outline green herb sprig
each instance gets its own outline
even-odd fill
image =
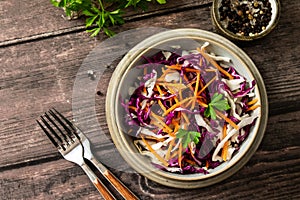
[[[215,120],[216,118],[216,114],[215,109],[216,109],[220,111],[224,111],[230,109],[230,105],[228,103],[227,99],[224,99],[222,94],[216,93],[215,93],[212,98],[211,101],[208,105],[208,106],[205,111],[204,114],[205,117],[210,117]]]
[[[196,145],[199,141],[199,137],[201,137],[201,134],[198,132],[194,131],[190,131],[183,129],[179,129],[177,134],[176,135],[177,138],[182,138],[182,142],[183,148],[186,148],[193,140]]]
[[[151,2],[152,0],[50,0],[52,4],[56,7],[63,8],[67,17],[72,18],[73,13],[79,13],[84,16],[86,19],[85,25],[86,23],[87,32],[91,33],[91,37],[98,35],[102,31],[109,36],[113,36],[115,33],[108,28],[112,26],[124,24],[124,20],[122,16],[124,13],[124,9],[130,7],[135,7],[133,8],[139,7],[145,10],[147,7],[147,3]],[[155,1],[160,4],[165,4],[167,0],[153,0]]]

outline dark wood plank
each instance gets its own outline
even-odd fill
[[[20,42],[24,42],[48,37],[58,35],[65,34],[69,32],[84,31],[85,29],[84,19],[72,20],[70,21],[63,18],[64,14],[62,10],[52,6],[49,0],[35,1],[25,0],[21,2],[17,0],[3,0],[0,5],[0,22],[1,26],[0,41],[0,46],[14,44]],[[160,15],[164,13],[174,12],[179,10],[201,6],[211,2],[210,0],[185,0],[187,1],[179,0],[168,3],[164,5],[157,6],[157,4],[150,4],[147,11],[143,11],[140,9],[135,10],[133,9],[127,9],[124,17],[127,22],[141,18],[150,17],[156,15]]]
[[[258,151],[253,157],[247,165],[234,175],[221,183],[200,189],[187,190],[183,190],[165,187],[149,180],[134,173],[124,173],[120,171],[113,170],[114,173],[136,194],[142,199],[234,199],[277,199],[277,198],[292,199],[299,197],[300,181],[300,170],[299,147],[287,148],[270,152],[266,151]],[[5,171],[0,174],[0,183],[1,189],[0,191],[1,199],[96,199],[100,199],[100,196],[83,171],[77,166],[60,158],[59,160],[37,165],[23,167],[19,169]]]
[[[1,167],[42,159],[54,153],[52,147],[48,145],[46,138],[41,137],[41,133],[34,120],[42,113],[53,106],[64,112],[71,112],[72,88],[77,71],[84,59],[97,43],[95,39],[89,38],[86,33],[76,33],[67,35],[14,46],[1,49],[3,72],[0,76],[1,99],[2,105],[0,110],[3,114],[0,118],[2,125],[0,131],[0,147],[2,151],[8,153],[0,155],[0,163]],[[298,103],[291,104],[290,102],[299,100],[299,79],[300,69],[295,66],[299,66],[299,55],[292,51],[285,51],[286,57],[279,59],[281,53],[276,51],[272,54],[266,53],[283,46],[295,49],[299,48],[293,42],[297,32],[293,31],[297,25],[285,26],[286,20],[291,20],[287,14],[280,23],[279,29],[273,32],[271,36],[257,43],[244,47],[245,51],[254,59],[262,73],[268,90],[272,114],[286,109],[299,110]],[[173,28],[182,26],[200,28],[208,30],[212,29],[209,18],[209,8],[206,7],[177,13],[164,16],[160,16],[147,20],[156,26],[162,26]],[[280,124],[283,128],[279,129],[289,134],[291,138],[296,138],[298,124],[294,121],[299,120],[299,113],[292,117],[291,126],[270,121],[276,126]],[[106,94],[106,89],[113,69],[109,69],[104,75],[103,82],[99,83],[102,93]],[[103,102],[99,103],[99,120],[107,134]],[[145,20],[134,22],[130,22],[125,26],[120,27],[124,30],[141,26],[145,24]],[[278,37],[283,35],[286,39],[271,43],[272,37]],[[279,147],[282,148],[295,145],[294,140],[290,140],[290,143],[284,143]],[[255,54],[258,48],[262,49],[261,54]],[[273,140],[270,140],[268,144],[271,149]],[[104,102],[106,96],[102,96],[100,101]],[[278,66],[279,70],[272,70],[274,66]],[[292,81],[278,81],[278,78]],[[282,130],[285,127],[294,127],[290,129]],[[279,130],[276,137],[281,137]],[[194,23],[187,24],[186,21],[190,21]],[[267,63],[265,59],[272,59]],[[171,23],[173,20],[178,24]],[[277,107],[276,103],[282,105]]]

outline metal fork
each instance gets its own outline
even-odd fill
[[[83,157],[91,162],[117,191],[126,199],[139,199],[116,177],[101,163],[96,159],[92,153],[89,140],[79,128],[72,123],[60,113],[57,110],[53,109],[48,111],[44,116],[41,116],[41,120],[45,126],[44,126],[38,121],[38,123],[54,145],[58,148],[59,152],[63,155],[64,158],[81,166],[95,186],[105,199],[116,199],[88,166],[84,161]],[[52,137],[49,131],[53,134],[56,140]],[[63,138],[60,137],[57,132],[61,134]],[[53,126],[55,127],[56,131],[54,130]],[[50,122],[48,124],[47,120]],[[81,156],[77,155],[81,154]],[[49,125],[51,124],[54,126]],[[58,141],[60,144],[59,146]]]
[[[85,162],[83,158],[84,152],[83,146],[80,141],[80,140],[76,135],[69,131],[70,130],[55,113],[56,112],[51,110],[43,116],[41,116],[41,122],[45,125],[43,126],[37,119],[37,122],[51,141],[66,160],[73,162],[79,165],[84,171],[97,189],[100,193],[105,199],[112,200],[116,199],[107,188],[89,167]],[[60,132],[61,136],[59,136],[57,132]],[[67,133],[67,134],[62,130],[63,128]]]

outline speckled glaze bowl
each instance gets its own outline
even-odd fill
[[[211,11],[211,15],[214,26],[215,25],[216,29],[220,34],[233,41],[251,41],[262,38],[263,37],[267,35],[275,28],[278,23],[280,15],[281,8],[279,0],[269,0],[270,4],[271,4],[272,12],[271,19],[269,23],[266,27],[265,30],[261,31],[258,35],[248,36],[238,35],[228,30],[220,19],[220,14],[219,10],[222,0],[214,0],[212,6]]]
[[[176,29],[159,33],[144,40],[129,51],[117,66],[112,76],[107,93],[106,106],[106,114],[108,126],[114,143],[120,154],[129,165],[139,173],[148,178],[156,182],[167,186],[179,188],[197,188],[207,186],[221,181],[227,178],[239,170],[251,157],[255,152],[259,145],[263,137],[267,122],[268,110],[267,96],[264,84],[261,76],[255,65],[245,53],[230,41],[216,34],[206,31],[195,29]],[[255,124],[247,138],[242,144],[240,149],[233,157],[230,161],[225,162],[208,173],[210,174],[188,174],[186,175],[167,172],[155,168],[147,157],[140,154],[133,142],[133,138],[125,131],[126,127],[125,118],[126,113],[120,102],[120,98],[124,98],[127,94],[130,86],[133,85],[134,79],[141,74],[143,70],[134,69],[135,66],[143,63],[141,56],[150,56],[169,46],[179,45],[187,50],[194,49],[205,42],[209,42],[211,46],[207,47],[209,51],[215,52],[215,54],[230,57],[238,72],[249,80],[256,80],[255,92],[261,106],[261,116],[257,119]]]

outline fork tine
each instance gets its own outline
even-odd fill
[[[51,118],[47,113],[45,113],[45,117],[50,121],[61,134],[66,142],[68,142],[67,136],[61,129]],[[73,140],[73,138],[69,136],[68,137],[72,142]]]
[[[42,115],[41,118],[42,121],[50,131],[60,143],[63,143],[63,141],[60,136],[59,137],[55,131],[45,119]]]
[[[51,108],[53,109],[49,111],[60,123],[65,129],[69,129],[67,130],[66,130],[69,134],[74,135],[75,135],[76,138],[80,140],[80,138],[78,134],[77,135],[77,130],[75,126],[74,126],[72,122],[71,122],[59,112],[54,108]],[[65,125],[66,122],[68,125],[72,130],[71,130]],[[59,117],[57,116],[58,114],[59,116]],[[63,121],[65,121],[65,123],[64,123]]]
[[[36,121],[39,125],[50,140],[57,149],[59,146],[58,144],[51,135],[45,127],[37,120]]]
[[[72,139],[73,134],[74,136],[74,131],[70,130],[71,129],[67,126],[66,125],[57,115],[58,114],[56,114],[51,110],[49,110],[49,112],[58,122],[64,129]],[[76,134],[75,136],[79,139]]]
[[[73,123],[71,122],[59,112],[54,108],[52,109],[67,123],[75,132],[76,130],[76,129]]]

